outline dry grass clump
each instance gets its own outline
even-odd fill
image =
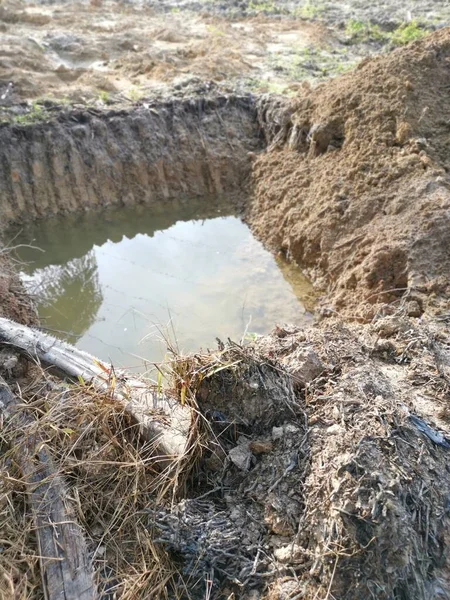
[[[170,507],[189,469],[178,465],[161,469],[152,456],[154,448],[140,440],[137,426],[130,422],[121,405],[112,397],[97,392],[83,384],[71,386],[55,382],[44,372],[39,372],[36,382],[23,391],[24,410],[35,418],[21,439],[33,443],[38,439],[50,449],[59,472],[68,486],[67,500],[85,534],[100,588],[110,599],[115,592],[123,599],[189,597],[188,591],[181,589],[176,567],[169,561],[163,548],[152,541],[153,535],[148,526],[148,511],[162,505]],[[2,482],[0,497],[0,597],[36,600],[43,597],[35,532],[26,494],[27,487],[15,463],[15,448],[10,445],[13,423],[1,430],[0,449],[0,475]]]

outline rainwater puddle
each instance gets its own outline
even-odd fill
[[[164,359],[168,340],[182,352],[216,346],[216,338],[239,341],[270,331],[276,323],[306,324],[311,321],[312,288],[298,270],[276,259],[255,239],[247,226],[227,209],[212,203],[205,208],[204,200],[200,206],[194,202],[148,207],[110,209],[102,212],[54,218],[27,226],[15,240],[13,244],[32,244],[42,249],[19,248],[19,257],[24,263],[22,277],[30,291],[36,296],[42,325],[55,335],[117,366],[142,370],[147,368],[146,362]]]

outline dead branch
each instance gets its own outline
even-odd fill
[[[0,343],[11,346],[26,357],[49,367],[58,375],[90,384],[100,391],[109,394],[124,405],[124,410],[140,427],[141,434],[145,440],[155,444],[162,456],[164,465],[168,458],[175,459],[182,457],[186,451],[191,429],[192,419],[191,410],[177,401],[152,390],[142,381],[130,378],[125,374],[114,378],[112,366],[96,359],[91,355],[49,335],[5,318],[0,318]]]

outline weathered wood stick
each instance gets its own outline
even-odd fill
[[[11,432],[11,444],[14,450],[14,457],[24,477],[38,541],[42,582],[45,600],[93,600],[98,597],[94,581],[92,564],[88,557],[87,547],[82,532],[66,499],[67,494],[63,480],[57,473],[51,454],[40,436],[35,433],[27,433],[27,428],[34,423],[33,419],[21,410],[23,403],[16,398],[2,378],[0,378],[0,411],[4,424]]]
[[[112,366],[98,360],[89,354],[49,335],[5,318],[0,318],[0,344],[6,344],[14,348],[23,355],[49,367],[58,374],[76,380],[80,379],[92,385],[99,391],[111,394],[114,398],[123,403],[125,412],[139,425],[141,434],[145,440],[155,444],[165,467],[168,458],[175,459],[182,457],[186,451],[192,424],[192,414],[190,408],[182,405],[177,401],[151,390],[142,381],[122,376],[117,380],[113,390],[111,384]]]

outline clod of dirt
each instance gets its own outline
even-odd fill
[[[305,87],[292,103],[275,115],[279,126],[273,132],[271,149],[254,163],[255,199],[249,214],[249,220],[255,232],[274,249],[282,252],[306,269],[315,282],[326,289],[326,301],[350,317],[372,318],[380,304],[397,300],[410,287],[427,286],[442,276],[448,281],[450,270],[448,259],[450,249],[449,136],[450,108],[448,89],[450,85],[450,32],[447,28],[390,55],[364,61],[356,71],[312,89]],[[420,316],[420,309],[410,308],[416,316]]]

